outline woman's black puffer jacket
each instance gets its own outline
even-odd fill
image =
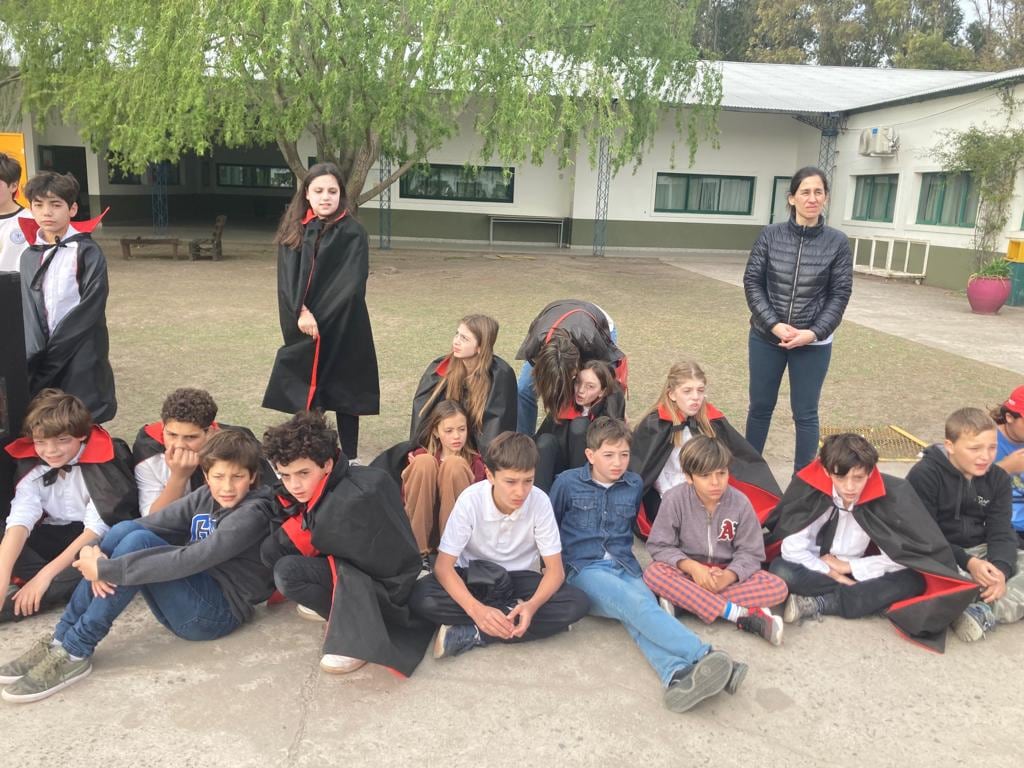
[[[822,217],[816,226],[799,226],[792,216],[788,221],[770,225],[763,229],[753,247],[744,274],[743,282],[747,303],[752,313],[751,326],[764,338],[773,342],[777,341],[770,329],[781,321],[798,329],[810,329],[820,341],[830,336],[840,323],[852,291],[852,254],[847,237],[841,232],[825,225]]]

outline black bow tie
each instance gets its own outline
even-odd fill
[[[670,430],[672,432],[679,432],[688,427],[694,435],[698,434],[700,430],[696,419],[694,416],[690,416],[684,421],[676,425],[673,425]]]
[[[70,473],[75,465],[68,464],[60,467],[52,468],[43,474],[42,477],[43,485],[46,487],[53,485],[58,478],[61,472]]]

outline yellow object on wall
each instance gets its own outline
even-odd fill
[[[1007,253],[1006,260],[1016,262],[1024,262],[1024,240],[1010,240]]]
[[[18,194],[16,198],[21,205],[27,207],[28,203],[24,196],[22,191],[27,180],[27,165],[25,153],[24,137],[22,133],[10,133],[0,132],[0,152],[3,152],[16,158],[21,165],[22,171]]]

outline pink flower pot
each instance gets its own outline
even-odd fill
[[[967,288],[967,297],[973,313],[978,314],[996,314],[1007,300],[1011,290],[1011,280],[1007,278],[993,277],[974,277],[969,282]]]

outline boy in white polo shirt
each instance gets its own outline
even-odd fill
[[[442,536],[433,573],[418,581],[409,602],[412,612],[441,626],[434,645],[434,658],[454,656],[486,642],[519,642],[542,638],[558,633],[587,614],[590,602],[581,590],[565,584],[558,529],[548,496],[532,485],[538,456],[534,441],[523,434],[504,432],[492,441],[485,456],[486,480],[473,484],[459,496]]]

